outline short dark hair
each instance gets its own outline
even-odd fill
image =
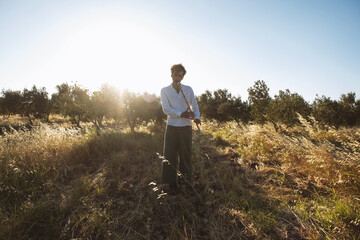
[[[176,64],[172,66],[171,69],[171,73],[183,71],[181,72],[184,72],[184,76],[186,73],[186,71],[183,65],[181,64]]]

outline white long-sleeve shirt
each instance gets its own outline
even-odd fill
[[[167,116],[167,125],[179,127],[186,126],[192,126],[192,120],[187,118],[181,118],[180,116],[182,112],[186,111],[188,107],[184,98],[180,90],[179,94],[176,90],[175,90],[171,84],[169,86],[162,88],[161,93],[161,99],[162,107],[164,112]],[[199,108],[195,98],[194,93],[191,87],[181,84],[182,89],[191,109],[195,113],[195,118],[199,118],[200,116]]]

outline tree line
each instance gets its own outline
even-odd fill
[[[48,122],[50,114],[59,114],[70,119],[71,122],[77,125],[77,127],[81,127],[81,122],[92,122],[98,128],[102,127],[104,119],[111,119],[117,121],[125,121],[133,131],[138,124],[151,121],[158,123],[164,121],[165,115],[162,111],[160,103],[160,98],[152,94],[145,93],[140,95],[130,92],[126,90],[120,93],[117,89],[106,84],[102,86],[99,91],[92,92],[76,84],[71,85],[65,83],[56,86],[56,91],[50,98],[45,88],[38,88],[34,86],[30,90],[26,88],[22,91],[3,90],[0,99],[0,114],[6,117],[17,114],[27,117],[31,126],[33,123],[34,119],[40,119]]]
[[[299,119],[298,114],[306,118],[312,116],[320,123],[324,125],[329,125],[337,127],[342,126],[354,126],[360,124],[360,99],[356,100],[356,96],[354,92],[341,95],[340,100],[333,100],[325,96],[317,96],[312,103],[305,101],[303,97],[297,93],[292,93],[289,89],[279,91],[279,93],[272,98],[269,94],[269,89],[264,80],[257,80],[252,87],[248,88],[248,101],[242,101],[240,97],[236,97],[229,93],[227,89],[220,89],[213,92],[207,91],[198,97],[200,109],[202,116],[209,120],[215,119],[220,122],[232,120],[239,122],[249,123],[250,122],[262,124],[266,122],[283,123],[289,126],[299,123]]]
[[[106,84],[101,87],[99,91],[92,92],[76,84],[70,85],[65,83],[56,86],[56,92],[50,97],[45,88],[38,88],[34,86],[30,89],[24,89],[23,91],[3,90],[0,99],[0,114],[5,117],[17,114],[27,117],[31,125],[35,119],[41,119],[48,122],[50,114],[60,114],[68,118],[80,128],[82,122],[92,122],[98,128],[102,126],[104,119],[111,119],[117,121],[125,121],[133,131],[138,124],[152,121],[158,124],[163,123],[166,118],[161,108],[160,98],[152,94],[137,94],[126,90],[122,92]],[[207,90],[197,98],[202,117],[207,120],[220,122],[233,121],[247,123],[251,122],[262,124],[266,122],[283,123],[289,126],[299,123],[298,114],[306,118],[312,116],[321,123],[333,126],[352,126],[360,124],[360,100],[356,100],[356,95],[352,92],[341,95],[340,100],[333,100],[325,96],[317,97],[312,103],[308,103],[302,96],[287,89],[280,92],[272,98],[269,94],[269,88],[263,80],[258,80],[248,90],[248,99],[244,101],[239,97],[234,96],[226,89],[221,89],[211,92]]]

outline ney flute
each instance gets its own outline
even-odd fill
[[[181,83],[179,82],[177,82],[177,84],[179,87],[181,92],[188,107],[189,111],[193,112],[190,107],[190,105],[187,100],[181,86]],[[198,123],[196,123],[197,129],[198,127],[199,132],[201,132],[201,130]]]

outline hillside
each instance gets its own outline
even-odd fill
[[[212,123],[203,124],[201,133],[194,131],[193,140],[194,185],[177,195],[167,195],[162,193],[159,186],[162,157],[163,129],[154,126],[142,127],[134,133],[127,129],[104,128],[99,135],[90,129],[66,128],[60,125],[40,125],[31,130],[21,129],[4,130],[0,140],[0,239],[356,239],[360,238],[360,128],[320,128],[315,121],[311,122],[302,119],[302,126],[289,128],[283,125],[239,125],[232,122],[220,125]]]

